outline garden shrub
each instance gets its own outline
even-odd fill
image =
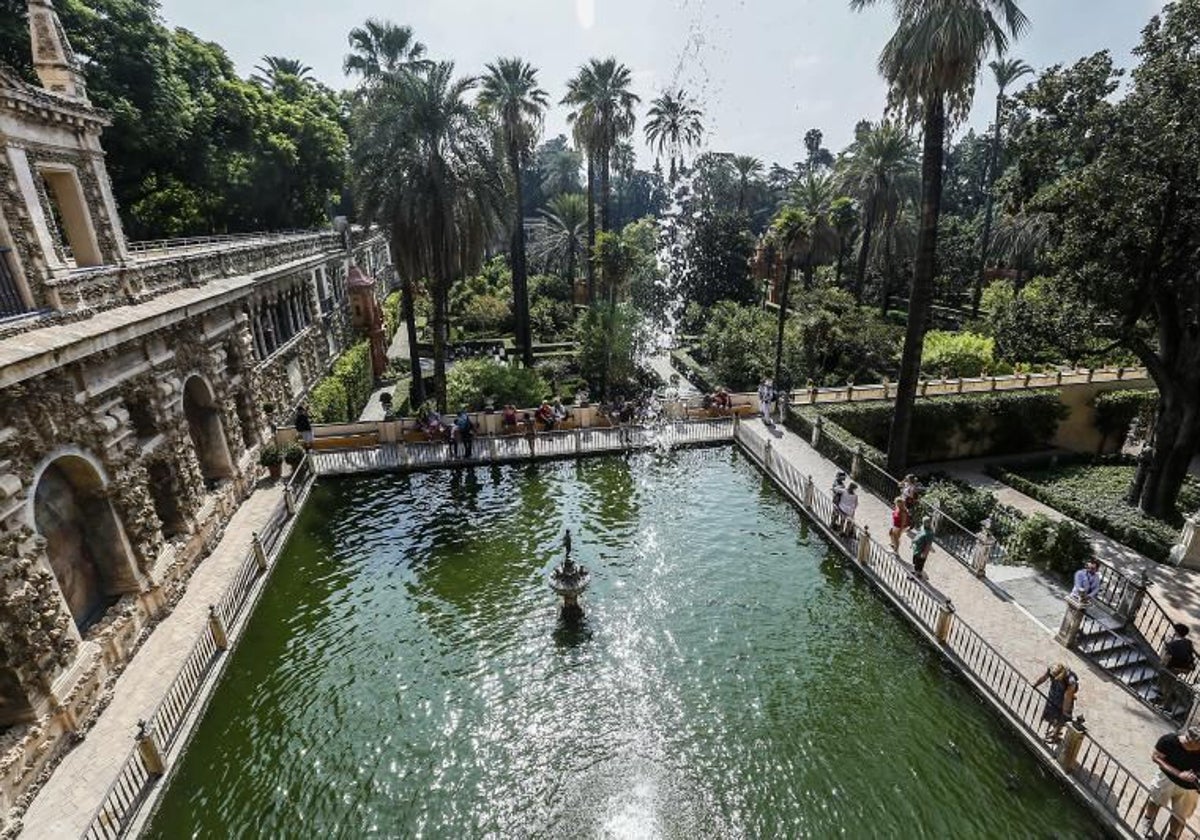
[[[1062,405],[1057,391],[1008,393],[1001,392],[928,398],[916,401],[908,455],[913,462],[942,460],[964,456],[961,445],[955,446],[956,441],[971,441],[968,451],[975,456],[1017,453],[1045,448],[1068,410]],[[864,403],[832,406],[821,409],[825,417],[877,449],[886,448],[893,410],[887,403]]]
[[[357,420],[371,395],[374,384],[369,345],[367,341],[363,340],[351,346],[335,361],[330,374],[322,379],[311,391],[308,398],[311,420],[320,423],[339,423]]]
[[[1065,520],[1055,521],[1042,514],[1035,514],[1021,522],[1006,543],[1006,548],[1012,561],[1045,569],[1064,575],[1070,575],[1095,556],[1093,547],[1081,530],[1073,523]]]
[[[530,321],[533,334],[539,341],[549,341],[558,339],[568,333],[574,321],[575,314],[573,306],[568,303],[547,298],[539,298],[533,300],[530,306]]]
[[[1094,403],[1095,412],[1094,423],[1103,436],[1101,448],[1110,440],[1115,440],[1120,444],[1128,434],[1131,426],[1137,419],[1141,428],[1145,428],[1152,421],[1157,408],[1159,396],[1157,390],[1118,390],[1102,392],[1097,396]]]
[[[990,531],[1003,545],[1024,517],[1021,511],[999,502],[994,494],[986,490],[976,488],[960,480],[940,473],[921,476],[921,482],[927,489],[922,495],[922,501],[937,505],[946,515],[973,532],[979,532],[985,519],[990,520]]]
[[[993,374],[995,365],[995,342],[993,338],[972,332],[950,332],[932,329],[925,336],[922,352],[921,369],[932,376],[959,378]]]
[[[401,295],[400,291],[394,291],[385,298],[382,308],[383,323],[388,341],[393,338],[398,327],[401,322]]]
[[[550,392],[546,381],[536,369],[518,368],[498,363],[489,358],[466,359],[454,364],[447,374],[447,404],[453,411],[465,404],[472,410],[483,410],[489,402],[498,409],[509,402],[522,409],[538,405]]]
[[[1179,517],[1172,523],[1146,516],[1136,507],[1126,503],[1125,496],[1137,468],[1131,459],[1119,457],[1084,458],[1059,459],[1053,464],[1028,465],[1007,469],[993,464],[988,467],[989,474],[1066,515],[1159,562],[1165,562],[1179,535]],[[1181,490],[1178,506],[1191,510],[1200,504],[1200,483],[1189,477]]]

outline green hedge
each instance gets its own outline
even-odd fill
[[[1149,423],[1157,409],[1159,396],[1157,390],[1117,390],[1103,392],[1097,395],[1094,404],[1094,424],[1104,437],[1104,442],[1114,439],[1119,443],[1125,439],[1135,418],[1140,418],[1142,423]]]
[[[1068,413],[1057,390],[1049,391],[1006,393],[1000,392],[927,398],[918,400],[915,405],[908,455],[911,462],[947,460],[960,455],[961,448],[953,445],[957,439],[979,442],[978,448],[970,453],[973,457],[1025,452],[1044,448],[1052,438],[1060,420]],[[878,449],[886,449],[893,412],[891,403],[866,403],[858,405],[846,404],[818,408],[828,423],[832,421],[853,436]]]
[[[1126,503],[1124,498],[1137,466],[1129,459],[1117,457],[1084,458],[1061,458],[1053,464],[1028,465],[1007,469],[993,464],[988,467],[989,474],[1066,515],[1158,562],[1165,562],[1180,533],[1178,525],[1146,516],[1137,508]],[[1184,509],[1194,509],[1200,501],[1200,484],[1190,477],[1185,483],[1178,502]]]
[[[1022,521],[1006,544],[1006,549],[1012,561],[1019,564],[1036,566],[1067,576],[1079,569],[1088,561],[1094,558],[1094,550],[1089,540],[1074,523],[1064,520],[1054,521],[1042,514],[1036,514]]]
[[[319,423],[343,423],[357,420],[370,398],[374,383],[368,342],[364,340],[350,347],[335,361],[331,373],[320,381],[311,391],[308,398],[309,413],[313,421]]]
[[[550,396],[550,387],[540,373],[535,369],[511,367],[486,358],[458,361],[450,370],[447,376],[447,403],[452,412],[465,403],[471,410],[483,410],[490,400],[497,410],[510,403],[521,409],[536,407],[544,399]]]
[[[401,320],[400,314],[401,294],[398,290],[388,295],[385,299],[382,308],[382,315],[386,335],[389,343],[394,336]]]
[[[922,496],[922,503],[936,504],[944,513],[956,522],[974,532],[979,532],[985,518],[991,521],[990,531],[1003,546],[1018,528],[1025,517],[1019,510],[999,502],[993,493],[976,488],[960,480],[940,473],[919,476],[926,489]]]

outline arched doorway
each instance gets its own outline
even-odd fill
[[[187,379],[184,389],[183,406],[190,436],[194,446],[202,475],[207,485],[211,487],[223,480],[234,477],[234,468],[222,422],[211,388],[201,376],[193,375]]]
[[[122,526],[104,492],[104,480],[93,464],[83,455],[67,454],[54,459],[39,475],[34,495],[33,514],[35,529],[46,541],[46,554],[67,606],[81,634],[101,617],[121,593],[137,591],[139,587],[129,545]]]

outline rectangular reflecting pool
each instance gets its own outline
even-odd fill
[[[153,838],[527,837],[764,838],[785,837],[1076,838],[1106,836],[1099,826],[851,568],[812,533],[788,502],[735,449],[725,448],[333,481],[318,484],[148,830]],[[570,528],[576,558],[594,572],[580,629],[563,628],[545,576],[561,558],[561,538]]]

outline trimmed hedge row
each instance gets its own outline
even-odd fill
[[[1094,424],[1104,437],[1104,441],[1115,438],[1119,443],[1125,439],[1134,420],[1138,418],[1141,423],[1149,422],[1157,410],[1159,395],[1157,390],[1118,390],[1099,393],[1095,399],[1094,406]]]
[[[309,413],[313,421],[319,423],[343,423],[357,420],[372,394],[374,382],[368,341],[364,340],[350,347],[335,361],[331,373],[320,381],[311,391],[308,398]]]
[[[389,343],[394,336],[401,320],[400,313],[401,295],[400,291],[394,291],[385,298],[382,308],[383,323],[386,337]]]
[[[1125,502],[1123,497],[1136,468],[1131,459],[1116,457],[1061,459],[1054,465],[1028,465],[1011,469],[989,464],[988,473],[999,480],[1158,562],[1165,562],[1178,537],[1178,528],[1170,523],[1148,517]],[[1200,496],[1200,488],[1190,479],[1185,486],[1179,503],[1192,506]]]
[[[988,441],[972,456],[985,456],[1025,452],[1045,447],[1052,438],[1060,421],[1068,413],[1057,390],[1032,392],[991,393],[934,397],[915,402],[908,456],[911,462],[947,460],[959,454],[952,445],[955,440]],[[861,405],[845,404],[819,408],[829,426],[829,420],[876,449],[886,448],[893,412],[891,404],[870,403]]]

